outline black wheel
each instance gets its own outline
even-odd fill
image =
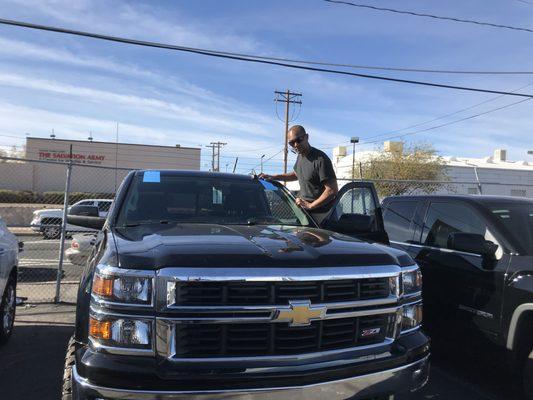
[[[43,234],[46,239],[56,239],[60,237],[61,233],[61,226],[57,225],[59,226],[49,226],[45,228],[44,227]]]
[[[525,399],[529,400],[533,400],[533,348],[529,355],[529,356],[526,360],[523,371],[523,383]]]
[[[11,277],[8,281],[4,291],[0,306],[0,345],[6,342],[12,334],[16,311],[16,278]]]
[[[73,385],[72,368],[75,363],[75,341],[73,335],[69,341],[67,347],[65,362],[63,378],[62,387],[61,400],[72,400],[76,398],[73,395]]]

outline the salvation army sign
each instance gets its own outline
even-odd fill
[[[72,153],[72,161],[77,163],[99,165],[104,161],[105,157],[104,155],[95,154]],[[39,150],[38,154],[40,160],[53,161],[69,161],[70,155],[68,151],[59,151]]]

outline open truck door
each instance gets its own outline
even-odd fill
[[[389,245],[389,239],[384,227],[382,211],[374,184],[372,182],[360,181],[354,181],[345,185],[340,189],[334,204],[329,214],[321,224],[322,228],[342,233],[359,238],[366,241],[377,242]]]

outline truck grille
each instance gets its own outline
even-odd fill
[[[180,282],[176,283],[175,305],[180,306],[269,305],[279,305],[288,304],[289,300],[308,300],[314,303],[338,302],[384,298],[390,295],[389,278],[370,278],[366,279],[353,279],[345,280],[290,282]]]
[[[395,314],[382,314],[378,315],[316,321],[308,326],[291,327],[285,323],[242,323],[220,324],[176,324],[176,357],[183,358],[222,357],[242,357],[290,355],[348,348],[379,343],[383,342],[386,337],[390,337],[394,328]]]

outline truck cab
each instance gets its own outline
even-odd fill
[[[533,199],[499,196],[450,196],[431,195],[427,196],[393,196],[383,200],[384,223],[392,246],[408,253],[421,268],[424,281],[423,297],[424,305],[424,329],[431,334],[434,341],[488,343],[504,351],[511,368],[522,380],[529,399],[533,399],[533,305]]]
[[[295,203],[294,197],[281,184],[244,175],[182,171],[145,171],[132,171],[123,182],[106,219],[99,217],[96,208],[80,207],[70,213],[68,223],[99,229],[94,249],[86,265],[79,285],[75,333],[67,350],[63,399],[128,398],[159,399],[223,399],[240,398],[267,399],[348,399],[389,398],[397,393],[417,390],[427,382],[429,366],[429,341],[420,328],[422,315],[421,278],[418,266],[407,254],[375,242],[385,238],[377,196],[370,186],[354,184],[342,189],[330,215],[321,227]]]

